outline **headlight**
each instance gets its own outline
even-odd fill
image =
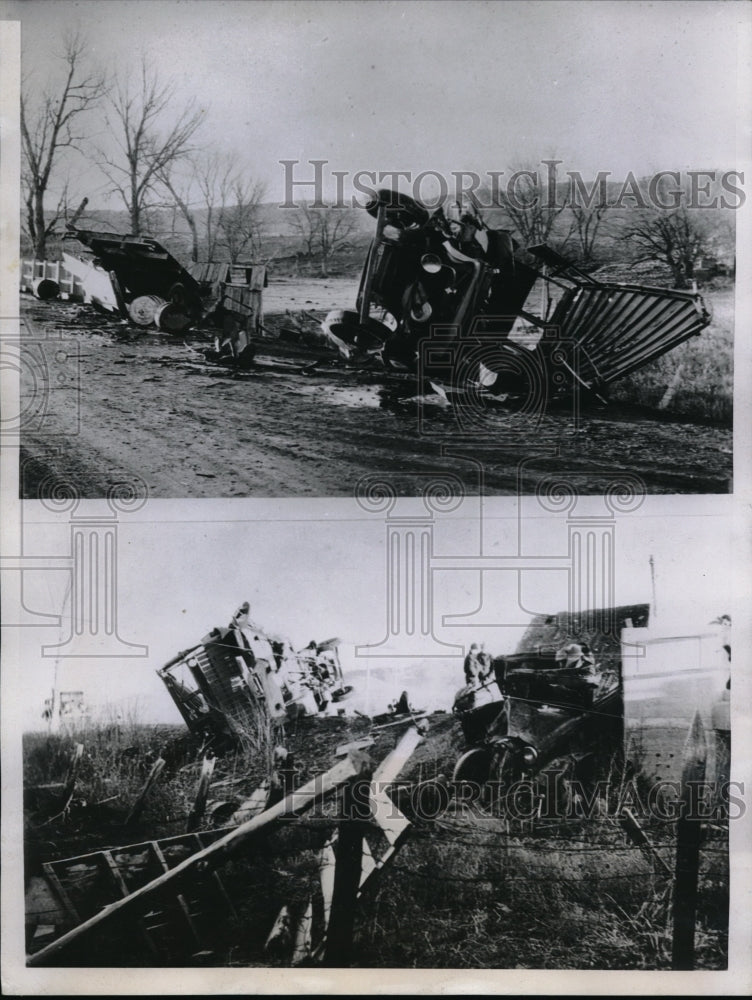
[[[432,314],[432,307],[426,300],[423,303],[413,306],[410,311],[410,317],[416,322],[422,323],[428,321]]]
[[[421,265],[424,271],[429,274],[438,274],[442,268],[442,262],[438,255],[434,253],[425,253],[421,259]]]

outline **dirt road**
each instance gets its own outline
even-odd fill
[[[731,477],[731,430],[668,420],[662,415],[614,407],[586,412],[577,421],[565,412],[553,412],[532,420],[500,406],[469,411],[466,403],[450,407],[438,396],[415,399],[416,387],[408,379],[349,369],[321,350],[270,338],[259,342],[256,370],[238,375],[204,362],[200,333],[184,339],[140,332],[86,307],[24,298],[23,308],[28,324],[22,346],[22,496],[33,497],[56,481],[69,482],[83,497],[101,497],[117,483],[144,483],[151,497],[348,496],[364,475],[386,474],[400,495],[419,493],[433,473],[453,473],[470,493],[505,495],[535,491],[543,476],[564,476],[582,494],[599,494],[624,471],[637,476],[649,493],[727,492]],[[354,301],[354,283],[341,280],[307,285],[283,283],[265,293],[266,325],[273,333],[290,322],[282,310],[322,310]],[[316,371],[312,364],[326,357],[326,366]]]

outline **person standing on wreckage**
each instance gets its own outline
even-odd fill
[[[466,685],[477,685],[481,672],[482,667],[478,655],[478,643],[473,643],[470,647],[470,649],[464,660],[464,670]]]
[[[492,666],[492,657],[485,649],[485,644],[481,642],[478,654],[479,672],[479,678],[481,682],[485,682],[491,678],[493,673]]]

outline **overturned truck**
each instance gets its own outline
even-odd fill
[[[598,281],[545,244],[522,248],[507,231],[487,224],[475,200],[463,211],[430,211],[415,200],[394,191],[380,190],[365,207],[378,223],[363,269],[355,308],[332,311],[321,324],[325,337],[344,357],[358,361],[377,356],[389,369],[411,371],[463,389],[469,384],[493,394],[523,395],[540,405],[555,394],[575,390],[601,395],[610,383],[638,369],[705,329],[711,318],[697,292]]]
[[[306,715],[318,715],[337,708],[353,689],[345,685],[338,654],[339,638],[334,638],[321,642],[312,641],[305,649],[296,652],[288,640],[267,634],[250,620],[248,603],[243,603],[227,626],[214,628],[195,646],[180,653],[157,671],[190,730],[199,736],[220,741],[236,740],[257,732],[267,719],[273,723]]]

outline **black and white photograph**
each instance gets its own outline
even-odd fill
[[[748,134],[737,129],[742,80],[728,51],[748,35],[748,8],[738,3],[460,3],[70,2],[4,1],[21,22],[21,264],[22,370],[21,497],[36,498],[43,483],[65,479],[84,497],[102,497],[113,482],[142,480],[153,497],[351,496],[361,476],[375,470],[401,475],[401,493],[412,496],[425,474],[451,470],[469,491],[502,496],[535,491],[535,477],[553,469],[577,475],[580,492],[599,495],[613,469],[640,476],[647,494],[726,493],[733,489],[732,429],[737,216],[747,200],[740,154],[748,155]]]
[[[22,733],[25,931],[28,968],[130,967],[682,970],[724,970],[728,965],[729,831],[744,816],[744,785],[730,774],[732,624],[739,604],[727,571],[739,541],[733,523],[704,509],[669,519],[646,512],[638,499],[618,517],[600,497],[539,518],[531,498],[519,517],[483,515],[471,497],[446,513],[427,495],[368,505],[337,521],[299,504],[251,521],[217,501],[210,521],[197,520],[203,501],[179,513],[150,505],[104,518],[84,500],[58,511],[39,505],[26,529],[50,563],[70,562],[72,571],[24,570],[25,649],[39,651],[10,676],[38,678],[15,699]]]
[[[740,0],[361,0],[0,0],[0,582],[2,586],[2,991],[8,995],[356,994],[747,995],[752,988],[750,765],[752,606],[752,384],[749,180],[752,175],[752,9]]]

